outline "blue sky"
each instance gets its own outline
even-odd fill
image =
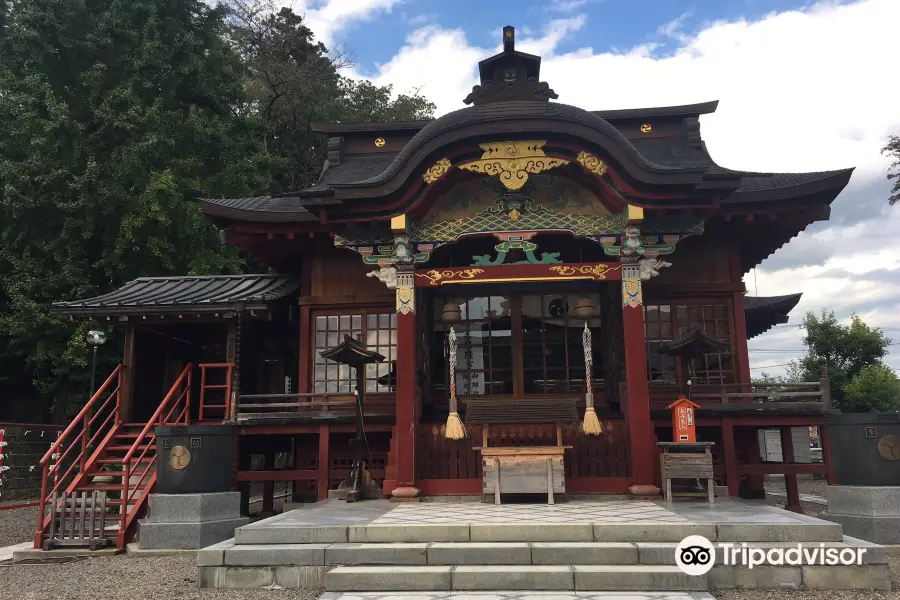
[[[410,29],[426,23],[443,28],[464,30],[470,43],[479,47],[490,48],[499,43],[499,28],[507,24],[515,26],[520,35],[528,36],[540,31],[549,20],[577,16],[583,16],[590,25],[562,39],[557,52],[564,53],[587,47],[599,52],[622,50],[646,43],[661,44],[655,53],[661,54],[674,48],[674,39],[665,33],[665,27],[676,25],[682,33],[689,34],[710,23],[717,21],[756,20],[772,12],[803,8],[808,2],[785,0],[692,0],[687,2],[670,0],[564,0],[532,2],[512,0],[408,0],[369,20],[356,22],[341,32],[336,40],[351,52],[361,74],[372,75],[377,65],[387,62],[396,54]]]
[[[717,112],[701,117],[701,133],[713,158],[723,167],[768,172],[802,172],[857,167],[849,185],[832,205],[831,220],[814,224],[744,277],[750,294],[775,295],[802,292],[804,296],[792,315],[792,325],[778,327],[750,342],[753,373],[783,374],[785,364],[803,354],[803,331],[798,325],[806,311],[832,310],[844,321],[854,312],[898,341],[886,362],[900,372],[900,237],[900,206],[888,207],[890,184],[885,176],[891,162],[880,153],[890,133],[900,134],[900,81],[888,67],[896,61],[896,27],[900,20],[900,0],[829,0],[805,2],[785,0],[540,0],[280,0],[306,16],[308,25],[329,47],[343,47],[356,62],[344,74],[394,86],[395,93],[417,90],[436,103],[438,116],[463,107],[462,100],[477,82],[477,62],[499,51],[502,26],[516,26],[518,49],[542,56],[542,77],[560,96],[558,101],[590,110],[660,106],[720,100]]]

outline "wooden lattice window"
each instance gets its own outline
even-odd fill
[[[660,354],[659,349],[662,344],[673,340],[673,324],[671,306],[668,304],[644,305],[645,325],[645,336],[648,365],[648,376],[650,385],[675,385],[677,380],[676,361],[674,357]]]
[[[360,311],[351,314],[329,314],[317,313],[315,317],[314,348],[313,388],[315,393],[352,393],[355,388],[356,370],[321,357],[321,351],[339,344],[347,334],[366,344],[367,348],[383,355],[386,359],[383,363],[366,365],[365,386],[366,393],[392,392],[394,387],[387,385],[396,355],[397,334],[396,329],[396,313],[387,309]]]
[[[584,347],[582,338],[585,321],[574,316],[574,306],[584,296],[576,295],[530,295],[521,297],[522,319],[523,387],[526,394],[586,392],[586,376]],[[603,390],[602,339],[600,332],[601,318],[594,318],[589,323],[592,335],[592,346],[594,390]],[[599,306],[599,294],[588,295],[595,307]]]
[[[473,396],[513,394],[512,311],[511,298],[503,296],[477,297],[452,299],[461,307],[461,321],[454,325],[457,340],[456,388],[458,396]],[[443,355],[447,356],[447,327],[442,323],[435,323],[435,348],[444,348]],[[437,363],[436,375],[438,387],[446,390],[449,377],[447,360],[444,358]],[[436,314],[440,314],[445,299],[435,299]]]
[[[718,339],[728,340],[733,345],[729,315],[728,305],[723,303],[682,304],[678,303],[676,307],[676,318],[679,336],[698,326],[709,336]],[[722,352],[706,354],[692,361],[692,376],[695,384],[717,384],[734,382],[734,372],[732,356],[730,349]]]
[[[645,336],[648,365],[648,377],[651,385],[672,385],[685,381],[692,376],[692,383],[696,385],[730,383],[734,381],[734,369],[731,351],[706,354],[692,361],[691,366],[692,375],[682,371],[679,361],[672,357],[659,354],[659,347],[664,343],[679,338],[691,329],[699,326],[710,337],[727,340],[733,345],[731,325],[729,317],[729,304],[722,302],[677,302],[645,305]]]

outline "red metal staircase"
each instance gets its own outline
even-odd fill
[[[35,549],[62,546],[99,546],[112,544],[121,549],[133,536],[138,518],[144,510],[156,480],[156,445],[155,426],[188,423],[193,365],[188,363],[147,423],[123,423],[121,417],[122,365],[118,366],[88,402],[41,460],[43,474],[37,530],[35,534]]]

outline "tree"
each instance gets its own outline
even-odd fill
[[[803,381],[818,381],[818,359],[824,359],[827,365],[833,403],[844,408],[845,388],[866,366],[878,364],[887,353],[891,340],[878,328],[869,327],[856,315],[852,315],[850,325],[841,325],[833,312],[823,310],[818,317],[812,310],[805,315],[803,323],[807,333],[804,342],[808,348],[808,354],[789,369],[789,376],[797,377]]]
[[[876,363],[864,366],[846,387],[842,408],[843,412],[900,412],[900,380],[891,368],[882,363]]]
[[[273,0],[225,0],[230,10],[231,39],[236,51],[248,66],[247,88],[252,96],[247,109],[255,112],[265,126],[265,148],[280,160],[270,168],[268,190],[273,193],[296,190],[310,186],[319,178],[326,156],[326,147],[320,135],[311,130],[315,122],[371,122],[404,121],[431,118],[436,107],[416,92],[394,96],[391,86],[377,86],[368,81],[354,80],[340,75],[338,70],[349,65],[340,51],[332,56],[321,42],[317,42],[301,16],[286,8],[279,9]]]
[[[0,35],[0,356],[0,368],[8,379],[31,379],[40,394],[57,400],[57,420],[69,398],[85,399],[88,357],[83,329],[48,314],[50,302],[100,294],[142,275],[235,272],[241,267],[237,254],[218,245],[214,227],[199,213],[195,197],[246,194],[263,188],[267,157],[260,141],[261,124],[239,112],[246,103],[244,64],[226,41],[225,11],[198,0],[7,0]],[[24,362],[26,373],[7,370]],[[105,347],[114,354],[115,343]]]
[[[895,180],[892,190],[892,194],[889,198],[890,205],[893,205],[900,200],[900,136],[896,135],[891,135],[888,142],[882,150],[882,153],[890,156],[893,160],[886,177],[890,180]]]

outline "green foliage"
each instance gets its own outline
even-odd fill
[[[888,155],[893,161],[889,169],[887,176],[888,180],[895,180],[892,190],[892,194],[889,198],[889,204],[893,205],[900,200],[900,135],[891,135],[888,142],[882,150],[882,154]]]
[[[861,413],[866,412],[900,412],[900,381],[892,369],[882,363],[876,363],[864,366],[846,387],[842,407],[843,412]]]
[[[138,276],[201,274],[239,272],[245,265],[234,250],[219,245],[214,226],[199,212],[195,198],[254,195],[304,188],[318,180],[325,157],[324,137],[312,131],[313,122],[409,120],[430,117],[435,107],[417,94],[394,96],[391,88],[343,78],[337,70],[344,64],[316,40],[299,15],[259,0],[232,0],[214,9],[204,0],[0,0],[0,401],[38,395],[53,404],[57,420],[65,420],[64,407],[88,397],[89,351],[84,341],[87,324],[75,324],[49,314],[49,303],[104,294]],[[99,377],[121,358],[121,340],[114,338],[102,348]]]
[[[322,173],[327,151],[321,135],[314,132],[312,126],[317,123],[374,122],[403,121],[431,118],[436,106],[417,93],[394,95],[391,86],[382,86],[341,76],[338,70],[348,65],[340,56],[330,56],[326,47],[315,39],[301,17],[288,8],[276,9],[277,4],[269,0],[226,0],[230,11],[231,39],[248,66],[249,109],[257,113],[265,128],[265,148],[280,161],[269,169],[269,191],[273,193],[301,189],[315,183]]]
[[[804,342],[808,348],[808,354],[789,369],[787,377],[805,381],[818,381],[819,360],[824,359],[827,365],[833,402],[844,410],[845,388],[866,366],[878,364],[887,353],[891,340],[878,328],[872,328],[865,324],[859,316],[853,315],[849,325],[841,325],[833,312],[824,311],[818,316],[811,311],[805,315],[803,323],[807,333]]]
[[[24,362],[29,371],[11,376],[31,379],[41,394],[61,402],[85,395],[88,359],[84,330],[48,313],[50,302],[97,295],[142,275],[233,272],[242,264],[234,251],[219,246],[214,228],[200,213],[193,199],[199,196],[242,194],[261,189],[267,158],[260,142],[260,124],[235,110],[245,102],[245,68],[225,40],[224,12],[197,0],[11,0],[0,34],[0,352],[1,363]],[[117,351],[116,344],[105,345],[107,356]]]

